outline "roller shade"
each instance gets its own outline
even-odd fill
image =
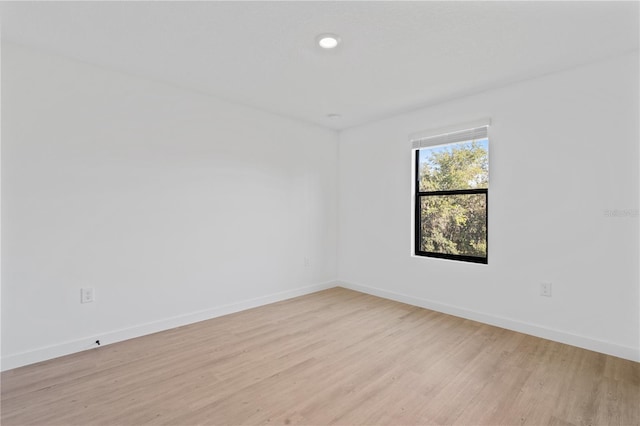
[[[457,130],[450,128],[425,132],[411,136],[411,144],[413,149],[418,149],[426,147],[441,145],[452,143],[483,139],[488,137],[488,128],[490,124],[490,120],[484,120],[474,123],[474,127],[466,127],[470,125],[463,125],[457,126]]]

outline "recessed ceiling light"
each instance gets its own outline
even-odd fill
[[[340,42],[340,37],[334,34],[330,34],[326,33],[327,34],[321,34],[317,37],[317,41],[320,47],[324,49],[332,49],[338,46]]]

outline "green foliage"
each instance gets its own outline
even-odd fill
[[[445,150],[433,152],[427,160],[421,165],[420,176],[420,191],[455,190],[475,188],[488,188],[488,152],[481,144],[475,142],[453,145]]]
[[[453,195],[425,196],[420,199],[422,240],[420,249],[424,251],[486,257],[486,199],[484,194],[457,194]],[[474,142],[454,145],[447,149],[432,152],[429,158],[422,162],[420,170],[420,192],[454,190],[488,187],[488,154],[484,146]]]

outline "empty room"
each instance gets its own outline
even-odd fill
[[[323,1],[0,2],[1,57],[1,266],[0,405],[2,425],[521,425],[640,425],[640,2]]]

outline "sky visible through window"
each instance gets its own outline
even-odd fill
[[[474,141],[470,141],[466,142],[443,145],[438,145],[433,147],[423,148],[420,149],[420,154],[419,158],[420,164],[422,164],[430,159],[433,154],[439,153],[445,151],[451,152],[455,148],[466,147],[470,147]],[[483,149],[488,150],[488,138],[483,139],[475,140],[476,144],[482,147]]]

